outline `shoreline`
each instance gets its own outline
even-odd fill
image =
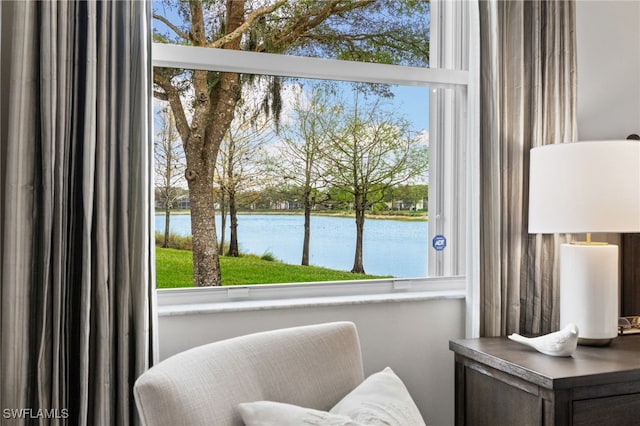
[[[428,221],[428,214],[420,215],[413,215],[393,214],[380,214],[376,215],[370,214],[365,214],[365,219],[378,220],[389,220],[412,221]],[[243,211],[238,213],[238,215],[282,215],[303,216],[305,212],[297,211]],[[312,216],[338,217],[355,219],[355,213],[351,212],[312,212]],[[190,210],[172,210],[170,215],[190,215]],[[155,212],[156,215],[163,215],[165,210],[156,209]]]

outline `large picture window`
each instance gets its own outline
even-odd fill
[[[158,0],[154,5],[154,75],[155,89],[157,282],[159,288],[210,285],[236,285],[355,280],[366,282],[401,282],[464,274],[465,252],[466,71],[429,68],[431,3],[402,1],[232,2],[242,13],[212,3],[210,8]]]

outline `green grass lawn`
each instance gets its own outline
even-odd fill
[[[307,282],[365,279],[384,278],[379,276],[354,274],[346,272],[311,266],[290,265],[274,261],[266,261],[254,256],[245,256],[236,258],[221,256],[220,261],[223,286],[255,284]],[[192,255],[191,251],[171,249],[156,247],[156,274],[157,288],[193,287]]]

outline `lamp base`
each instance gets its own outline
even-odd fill
[[[562,244],[560,250],[560,329],[571,323],[576,323],[579,329],[579,336],[578,343],[582,345],[599,346],[607,346],[618,334],[618,247],[614,245],[584,245]]]

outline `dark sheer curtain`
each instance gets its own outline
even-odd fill
[[[33,411],[10,414],[10,424],[58,424],[63,419],[70,424],[89,425],[130,424],[138,421],[132,397],[132,382],[153,362],[153,328],[152,249],[150,231],[151,171],[150,100],[150,5],[143,1],[19,1],[2,3],[2,48],[0,140],[0,233],[2,240],[0,343],[0,408]]]
[[[566,236],[552,235],[529,235],[527,231],[529,154],[531,148],[546,144],[572,142],[576,140],[576,79],[575,6],[573,1],[490,1],[480,1],[480,43],[481,47],[480,108],[481,205],[480,230],[481,247],[480,320],[480,334],[485,336],[504,335],[514,332],[527,333],[546,333],[557,329],[559,322],[557,262],[559,244],[565,241]]]

